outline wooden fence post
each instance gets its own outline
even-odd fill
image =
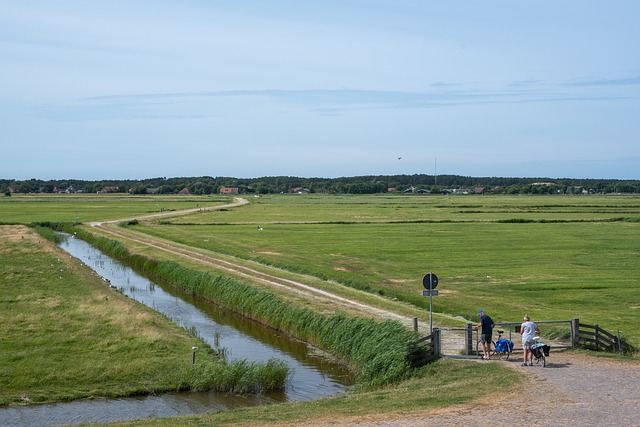
[[[435,357],[438,358],[440,357],[441,349],[441,344],[440,340],[441,336],[439,328],[433,328],[432,333],[432,346],[433,352]]]
[[[472,354],[474,350],[473,345],[472,328],[472,324],[467,322],[466,326],[465,341],[466,352],[466,356]]]
[[[594,335],[595,341],[596,351],[599,351],[600,349],[600,344],[599,333],[599,328],[598,324],[594,324]]]
[[[579,319],[574,317],[571,321],[571,347],[575,347],[579,345]]]
[[[418,319],[419,318],[415,317],[413,319],[413,327],[415,332],[418,332]]]

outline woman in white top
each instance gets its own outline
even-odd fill
[[[533,338],[536,333],[540,333],[539,329],[535,323],[530,321],[529,315],[525,315],[523,319],[524,321],[521,326],[520,330],[522,337],[522,343],[524,351],[524,359],[523,366],[533,366],[533,354],[531,348],[534,342]]]

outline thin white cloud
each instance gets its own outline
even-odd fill
[[[220,108],[201,100],[217,100],[223,104],[230,99],[251,102],[257,97],[274,103],[324,114],[338,114],[356,110],[379,109],[428,109],[467,105],[475,105],[521,103],[546,103],[576,101],[593,102],[619,100],[634,98],[635,94],[602,94],[585,91],[573,92],[564,90],[563,86],[575,86],[584,87],[606,85],[635,85],[640,83],[640,78],[602,80],[589,84],[543,85],[540,80],[532,81],[514,82],[501,89],[482,90],[473,88],[465,88],[460,84],[442,84],[424,92],[391,91],[350,89],[330,90],[237,90],[165,93],[129,94],[87,97],[64,105],[46,105],[35,108],[35,115],[55,120],[139,119],[200,119],[220,114]]]

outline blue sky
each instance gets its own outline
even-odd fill
[[[322,1],[253,0],[19,1],[0,0],[0,179],[134,179],[209,175],[247,178],[269,176],[328,177],[433,173],[472,176],[640,179],[640,2],[633,0],[589,1],[360,0]]]

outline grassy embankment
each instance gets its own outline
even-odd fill
[[[4,326],[0,345],[0,405],[88,398],[125,396],[175,390],[232,390],[253,392],[257,389],[283,388],[289,368],[276,360],[268,364],[225,363],[203,342],[175,325],[168,319],[115,291],[87,267],[65,253],[30,229],[18,226],[0,226],[0,323]],[[200,358],[195,367],[191,362],[191,348],[195,344],[209,356]]]
[[[549,320],[579,318],[586,323],[596,323],[614,333],[619,330],[636,347],[640,346],[640,333],[634,326],[640,318],[640,262],[640,196],[533,196],[529,197],[487,196],[354,196],[287,195],[262,197],[241,208],[143,223],[131,229],[170,239],[183,244],[304,273],[403,301],[422,309],[428,309],[428,299],[421,296],[420,279],[431,270],[439,276],[441,293],[434,301],[434,311],[475,321],[477,308],[483,308],[497,321],[519,321],[525,312],[537,320]],[[445,320],[434,316],[434,322]]]

